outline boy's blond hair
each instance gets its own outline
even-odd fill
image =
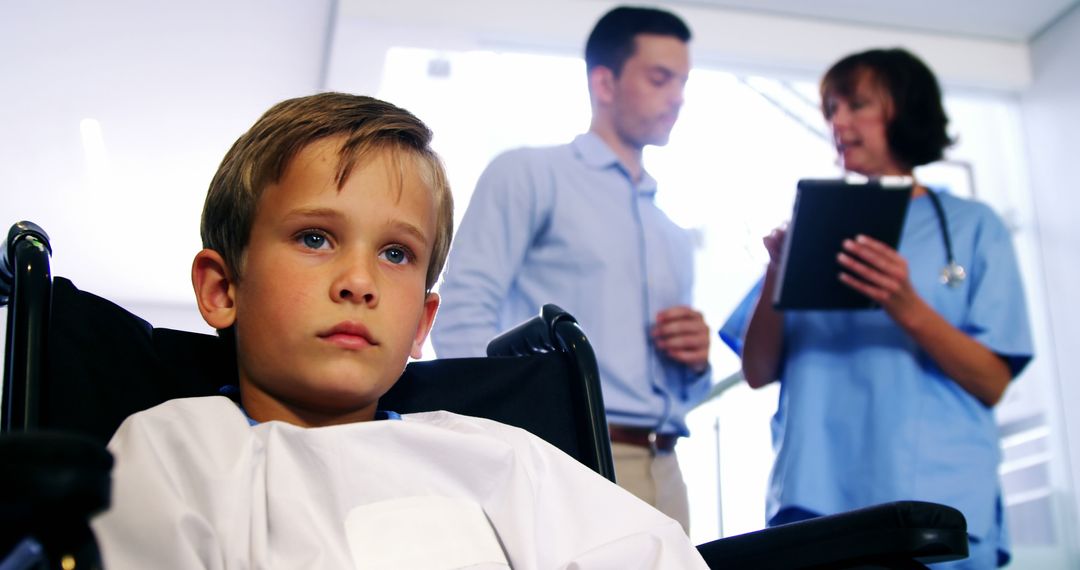
[[[354,166],[375,151],[388,150],[393,152],[401,178],[407,169],[419,167],[421,179],[431,188],[436,208],[436,234],[426,276],[426,290],[431,290],[445,263],[453,231],[453,202],[442,162],[430,147],[432,132],[424,123],[407,111],[386,102],[370,97],[331,92],[283,101],[269,109],[227,152],[210,185],[204,206],[200,230],[203,246],[220,253],[235,280],[241,279],[244,252],[248,243],[259,199],[266,187],[279,181],[290,161],[301,149],[318,140],[335,136],[344,137],[336,180],[339,188],[343,186]]]

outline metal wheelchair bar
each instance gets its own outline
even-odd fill
[[[0,431],[26,431],[37,427],[41,385],[45,360],[44,355],[51,303],[50,245],[48,235],[38,225],[22,220],[11,227],[0,260],[0,305],[8,304],[8,314],[6,334],[3,405],[0,411]]]
[[[610,444],[610,436],[607,423],[598,369],[595,354],[583,331],[575,320],[562,320],[554,324],[554,333],[575,363],[575,368],[582,372],[579,397],[586,403],[587,409],[599,412],[589,414],[586,437],[590,439],[589,447],[593,452],[591,459],[594,469],[602,476],[615,483],[616,478]]]

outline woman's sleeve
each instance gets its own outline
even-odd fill
[[[740,356],[742,355],[746,330],[761,292],[763,280],[759,279],[751,289],[735,308],[718,332],[721,339],[730,349]]]
[[[966,333],[1006,360],[1014,378],[1021,372],[1033,356],[1033,345],[1023,285],[1011,236],[1004,224],[989,208],[983,205],[985,210],[975,238],[973,265],[969,273],[972,280],[969,296],[969,308],[967,317],[961,328]]]

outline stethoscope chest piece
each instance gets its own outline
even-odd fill
[[[926,192],[933,206],[939,225],[943,239],[947,262],[940,275],[940,281],[945,285],[949,287],[958,287],[966,278],[966,271],[960,264],[956,262],[953,252],[949,231],[947,219],[943,208],[937,195],[931,190],[927,189]]]
[[[954,261],[950,261],[942,270],[940,278],[942,283],[950,287],[958,287],[966,278],[966,271],[964,267]]]

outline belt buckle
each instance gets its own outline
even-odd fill
[[[647,440],[649,445],[650,453],[654,456],[659,455],[659,450],[657,446],[657,432],[653,431],[649,431],[647,435]]]

